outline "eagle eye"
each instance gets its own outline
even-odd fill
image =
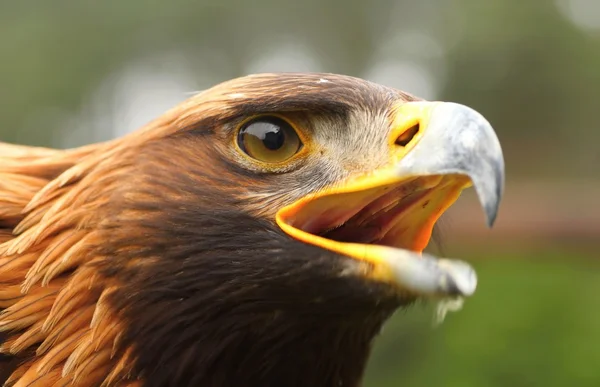
[[[289,122],[283,119],[275,116],[261,116],[244,123],[241,127],[238,134],[238,144],[241,150],[249,156],[259,161],[269,163],[277,163],[285,161],[295,155],[302,148],[302,143],[296,131]]]

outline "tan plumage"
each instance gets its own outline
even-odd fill
[[[382,183],[374,178],[390,171],[421,137],[431,106],[412,104],[408,111],[401,108],[418,99],[405,93],[354,78],[330,74],[262,74],[224,82],[184,102],[136,132],[116,140],[69,150],[60,150],[0,144],[0,382],[17,387],[66,386],[183,386],[360,385],[373,338],[396,308],[411,304],[421,293],[402,282],[412,274],[391,271],[399,250],[418,260],[420,251],[407,251],[428,241],[432,224],[465,185],[465,177],[404,178],[398,174]],[[488,215],[495,216],[503,175],[501,154],[488,129],[472,113],[452,106],[438,114],[474,131],[482,146],[468,149],[447,131],[429,139],[429,149],[451,149],[450,155],[436,155],[433,172],[461,171],[484,182]],[[286,159],[264,162],[241,149],[241,128],[248,119],[257,119],[259,128],[277,121],[302,143]],[[421,284],[443,294],[469,293],[468,271],[450,271],[433,264],[415,272]],[[307,198],[354,182],[363,177],[363,186],[329,200],[307,202],[315,205],[311,211],[295,205]],[[385,241],[393,248],[378,256],[360,253]],[[282,223],[274,219],[284,207],[290,209]],[[412,166],[428,167],[421,156]],[[365,250],[347,249],[353,240]],[[270,131],[253,139],[260,145]],[[394,236],[387,242],[383,227]]]
[[[102,294],[110,291],[109,284],[97,281],[92,265],[96,258],[85,255],[86,244],[92,242],[95,236],[93,228],[98,219],[94,210],[102,205],[103,198],[94,191],[94,184],[83,183],[102,159],[101,153],[106,144],[69,151],[61,151],[0,144],[0,237],[3,242],[0,246],[0,306],[4,309],[0,315],[0,329],[8,338],[0,348],[0,352],[16,356],[16,361],[24,362],[8,381],[6,385],[23,386],[36,386],[63,385],[72,380],[81,385],[94,385],[103,379],[104,372],[97,372],[115,365],[120,359],[110,357],[110,349],[118,336],[117,321],[112,320],[102,302]],[[108,179],[96,179],[98,183]]]

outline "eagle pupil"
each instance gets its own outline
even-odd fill
[[[247,125],[241,132],[255,137],[262,142],[263,146],[268,150],[275,151],[283,147],[286,140],[286,130],[290,130],[293,131],[287,122],[277,117],[268,117],[253,122]]]
[[[276,127],[271,127],[269,131],[265,132],[262,140],[265,147],[271,150],[276,150],[282,147],[285,140],[285,137],[283,131]]]

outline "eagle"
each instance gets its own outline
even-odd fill
[[[458,300],[473,294],[478,280],[473,269],[465,261],[436,257],[424,252],[437,220],[465,189],[474,186],[490,227],[497,213],[504,186],[504,162],[499,140],[488,121],[471,108],[456,103],[422,100],[408,93],[354,77],[325,73],[273,73],[250,75],[223,82],[184,101],[140,129],[115,140],[64,150],[0,143],[0,383],[11,387],[66,386],[360,386],[373,342],[389,316],[419,300]]]

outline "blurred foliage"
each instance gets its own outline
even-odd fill
[[[600,99],[600,29],[581,28],[564,15],[559,5],[581,0],[429,0],[411,1],[307,0],[303,2],[211,0],[143,1],[90,0],[0,1],[0,140],[43,146],[63,146],[66,138],[78,145],[112,136],[114,127],[85,128],[83,122],[76,122],[77,133],[64,128],[74,117],[90,115],[87,107],[94,94],[130,63],[140,61],[153,68],[169,67],[169,61],[183,61],[192,78],[190,92],[246,73],[250,62],[290,41],[314,54],[319,65],[277,68],[269,67],[270,71],[317,70],[364,77],[375,62],[383,59],[412,60],[436,80],[435,98],[465,103],[482,112],[495,126],[504,148],[509,179],[537,177],[598,179],[600,160],[597,104]],[[600,302],[600,262],[559,247],[518,253],[508,240],[505,249],[476,262],[481,287],[460,312],[449,315],[442,327],[431,328],[431,308],[418,306],[396,314],[378,340],[368,372],[367,386],[596,386],[600,385]],[[110,107],[119,101],[101,101]],[[121,116],[111,121],[118,126]]]

